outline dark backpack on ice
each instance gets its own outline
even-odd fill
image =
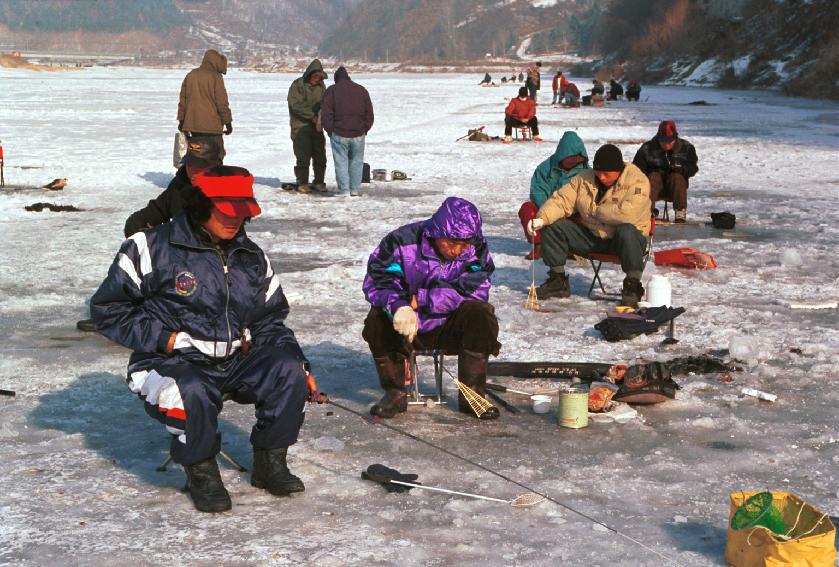
[[[657,332],[661,325],[685,312],[684,308],[659,307],[641,308],[634,315],[627,317],[607,317],[594,326],[608,342],[614,342],[631,339],[641,334],[649,334]]]
[[[733,229],[735,226],[736,216],[729,212],[718,212],[716,213],[711,213],[712,224],[715,228],[722,229]]]
[[[633,365],[627,370],[619,389],[612,399],[618,401],[635,404],[653,404],[674,399],[679,386],[671,377],[671,372],[665,365],[659,362],[654,362],[641,365]]]

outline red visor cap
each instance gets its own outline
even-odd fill
[[[211,199],[218,210],[224,215],[233,216],[256,217],[262,212],[253,195],[253,185],[254,179],[252,175],[212,176],[202,172],[197,172],[192,179],[193,184],[201,190],[203,194]]]

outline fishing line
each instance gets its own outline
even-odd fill
[[[446,454],[480,469],[515,485],[543,497],[557,505],[570,511],[622,537],[648,551],[676,565],[680,565],[675,560],[622,532],[558,500],[543,492],[534,489],[529,486],[492,469],[482,464],[397,427],[389,424],[380,419],[375,422],[386,428]],[[336,402],[324,394],[321,395],[326,398],[326,402],[338,408],[360,417],[369,422],[367,415]]]

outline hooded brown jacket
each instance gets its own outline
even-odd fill
[[[227,68],[227,58],[211,48],[205,52],[201,65],[188,73],[184,79],[181,87],[177,118],[179,122],[183,122],[182,130],[186,132],[209,134],[222,134],[224,125],[232,123],[232,116],[229,106],[228,96],[222,75],[226,74]]]

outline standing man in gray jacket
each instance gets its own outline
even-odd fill
[[[368,91],[362,86],[351,80],[345,68],[341,65],[335,73],[335,84],[327,88],[321,103],[321,122],[330,139],[339,195],[361,196],[359,190],[362,179],[366,133],[370,130],[374,121],[373,107]]]
[[[179,101],[177,118],[179,123],[178,129],[187,135],[187,153],[193,144],[197,144],[196,149],[206,151],[208,145],[217,151],[212,152],[222,160],[225,155],[222,133],[228,135],[232,133],[232,116],[223,77],[227,70],[227,58],[216,50],[210,49],[205,52],[201,65],[188,73],[182,83]]]

